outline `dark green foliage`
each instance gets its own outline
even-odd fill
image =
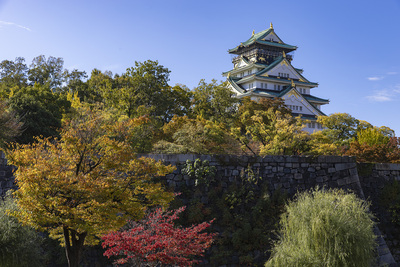
[[[197,87],[193,91],[193,97],[191,111],[191,116],[195,118],[196,117],[200,117],[208,120],[222,122],[226,124],[231,124],[236,114],[236,111],[239,100],[234,97],[234,93],[229,89],[226,83],[218,83],[214,79],[211,83],[207,83],[202,79],[199,83]]]
[[[47,85],[42,85],[36,84],[31,87],[25,87],[18,90],[10,97],[9,102],[10,109],[16,112],[19,118],[24,125],[24,130],[21,136],[16,140],[20,143],[29,143],[34,141],[34,136],[42,136],[46,137],[58,135],[58,131],[61,126],[61,121],[63,113],[67,112],[70,107],[70,103],[65,96],[59,94],[53,93]]]
[[[201,159],[197,158],[193,163],[189,160],[187,160],[185,165],[182,170],[182,173],[188,175],[195,180],[195,185],[197,186],[203,184],[207,186],[208,187],[214,180],[215,170],[216,172],[215,166],[209,166],[209,164],[208,160],[206,160],[202,161]]]
[[[262,265],[268,258],[268,248],[277,226],[277,222],[282,210],[287,197],[279,191],[271,194],[266,186],[263,182],[258,174],[258,170],[249,166],[242,170],[241,174],[237,177],[237,181],[227,188],[219,181],[217,171],[214,178],[209,181],[209,186],[195,186],[182,190],[182,194],[178,198],[183,200],[188,207],[181,218],[180,223],[186,225],[215,218],[213,225],[213,231],[217,231],[219,235],[208,256],[212,266],[217,266],[227,264],[235,264],[241,266],[246,266]]]
[[[26,85],[27,83],[27,73],[28,69],[25,63],[25,59],[21,57],[17,57],[14,61],[7,60],[3,60],[0,64],[0,86],[4,89],[16,86],[22,87]]]
[[[391,221],[398,226],[400,226],[400,184],[397,180],[393,180],[395,181],[390,182],[385,185],[383,189],[380,197],[382,206],[388,211],[389,211],[391,217]]]
[[[50,56],[47,60],[43,54],[33,59],[28,71],[28,78],[31,85],[37,84],[42,85],[46,85],[53,90],[61,87],[63,80],[64,82],[65,75],[63,67],[64,61],[61,57],[58,58]]]
[[[335,189],[329,190],[321,190],[317,188],[309,192],[299,193],[294,201],[289,202],[286,206],[286,212],[281,217],[280,223],[281,227],[279,239],[272,250],[272,256],[265,266],[324,266],[328,267],[345,266],[371,266],[374,256],[376,245],[375,241],[376,237],[373,232],[374,223],[369,208],[369,204],[352,194],[346,193],[342,190]]]
[[[358,175],[362,177],[366,177],[371,175],[373,170],[374,164],[372,163],[358,163],[357,166]]]
[[[44,266],[45,258],[45,254],[41,247],[43,243],[44,238],[39,235],[35,230],[29,227],[21,225],[16,218],[7,214],[17,212],[17,207],[12,198],[11,194],[7,194],[6,198],[0,201],[0,262],[2,267],[24,267],[35,266],[37,267]]]
[[[12,112],[7,109],[7,106],[5,102],[0,100],[0,148],[5,148],[6,146],[6,142],[14,141],[12,140],[17,136],[21,134],[22,130],[22,123],[20,123],[16,116],[15,112]]]

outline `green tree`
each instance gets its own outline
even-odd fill
[[[264,266],[355,266],[371,266],[374,257],[375,241],[376,237],[373,232],[374,223],[370,212],[368,203],[358,198],[353,194],[349,194],[337,189],[321,190],[316,189],[311,191],[298,194],[295,200],[286,204],[286,211],[281,217],[280,223],[281,227],[279,238],[272,251],[272,256]]]
[[[182,117],[175,116],[168,124],[163,125],[164,138],[155,144],[154,151],[160,153],[187,153],[210,154],[227,154],[232,153],[237,145],[236,141],[230,136],[229,132],[226,128],[225,124],[199,118],[195,119],[191,119],[186,116]]]
[[[78,93],[78,95],[82,95],[84,93],[83,92],[87,91],[87,84],[84,80],[88,77],[85,71],[80,71],[74,68],[71,72],[67,70],[64,73],[66,85],[61,88],[61,92],[68,92],[73,94]]]
[[[10,87],[15,86],[19,86],[21,87],[26,85],[27,83],[27,73],[28,69],[26,64],[24,63],[25,59],[21,57],[17,57],[14,61],[7,60],[3,60],[0,64],[0,83],[3,85]]]
[[[359,126],[360,122],[359,120],[346,113],[335,113],[328,116],[320,116],[317,118],[317,122],[322,124],[322,126],[326,128],[322,132],[334,143],[340,146],[347,145],[355,138],[356,138],[357,130]],[[370,127],[363,122],[364,128]]]
[[[310,136],[310,138],[308,142],[309,149],[311,149],[307,152],[312,155],[339,155],[342,153],[341,152],[337,144],[333,143],[329,137],[321,131],[314,131]]]
[[[280,115],[284,117],[291,116],[291,111],[286,107],[281,99],[267,99],[263,98],[258,101],[253,101],[249,98],[244,98],[241,103],[238,110],[238,115],[231,130],[232,136],[241,144],[243,151],[249,151],[255,155],[258,154],[260,147],[268,145],[268,143],[273,137],[273,130],[275,126],[276,118],[276,112],[278,111]],[[295,123],[294,119],[290,120],[290,124]]]
[[[33,142],[35,136],[45,136],[43,137],[57,136],[61,125],[62,115],[69,111],[70,103],[65,96],[52,92],[48,85],[42,85],[36,84],[33,86],[24,87],[14,92],[14,93],[9,100],[9,108],[17,114],[18,118],[24,125],[24,131],[17,139],[18,142],[23,143],[28,143]]]
[[[18,211],[18,208],[11,195],[11,191],[8,191],[4,200],[0,200],[0,261],[2,267],[13,267],[44,266],[44,253],[41,249],[41,245],[43,242],[43,238],[32,228],[27,226],[23,226],[16,218],[10,215]]]
[[[234,93],[229,89],[226,83],[218,83],[214,79],[211,83],[207,83],[202,79],[199,83],[197,87],[193,89],[192,112],[192,117],[199,117],[209,120],[221,122],[229,124],[233,119],[236,113],[239,100],[234,97]]]
[[[6,143],[12,141],[17,136],[21,134],[23,127],[22,129],[22,124],[17,118],[15,112],[12,112],[7,109],[7,106],[5,102],[0,100],[0,149],[6,147]]]
[[[367,144],[371,146],[377,144],[387,144],[389,141],[390,137],[384,134],[385,132],[386,133],[386,129],[383,130],[384,132],[382,132],[380,128],[376,127],[372,127],[374,128],[368,128],[357,132],[357,141],[361,144]]]
[[[50,56],[47,60],[43,54],[33,59],[28,71],[28,78],[32,86],[36,83],[43,85],[47,85],[53,90],[61,87],[62,83],[64,80],[65,74],[63,66],[64,62],[63,58],[58,58]]]
[[[120,76],[115,77],[115,87],[107,87],[103,90],[106,101],[129,117],[135,117],[135,110],[140,106],[144,106],[147,108],[151,108],[152,116],[161,116],[165,115],[164,102],[170,100],[165,98],[165,91],[171,90],[168,84],[170,71],[156,61],[149,60],[144,62],[135,62],[135,67],[128,68],[125,73]]]
[[[136,119],[125,120],[118,122],[108,119],[110,116],[96,109],[90,110],[82,106],[73,118],[65,120],[59,139],[53,140],[38,138],[36,143],[25,145],[16,145],[9,153],[10,163],[18,167],[15,176],[18,189],[15,193],[20,211],[17,215],[20,221],[39,229],[49,231],[52,237],[61,239],[65,245],[68,262],[70,267],[78,267],[84,244],[95,244],[98,237],[112,230],[117,230],[124,225],[127,219],[137,220],[143,217],[148,206],[159,205],[165,206],[172,200],[173,194],[164,191],[160,184],[154,182],[153,177],[164,175],[172,171],[173,167],[164,165],[149,158],[138,158],[127,140],[133,128],[142,123]]]
[[[115,88],[114,81],[112,77],[112,73],[109,71],[102,72],[97,69],[93,69],[90,78],[87,82],[87,87],[83,87],[82,90],[78,90],[78,95],[81,100],[90,103],[101,103],[105,100],[102,98],[110,98],[109,95],[113,92]],[[107,100],[111,103],[108,105],[113,106],[111,100]]]
[[[260,141],[264,144],[260,147],[260,155],[299,155],[309,151],[309,147],[308,143],[309,138],[309,134],[302,130],[304,127],[303,123],[299,117],[294,122],[292,115],[287,114],[283,114],[279,111],[273,112],[271,108],[269,111],[270,115],[270,123],[266,125],[262,123],[262,117],[266,113],[257,114],[258,112],[253,116],[253,120],[260,123],[259,124],[255,123],[258,127],[257,132],[264,138]]]

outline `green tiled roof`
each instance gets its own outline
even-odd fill
[[[307,100],[312,101],[320,102],[329,103],[329,100],[320,98],[310,95],[306,95],[304,96]]]
[[[286,44],[282,42],[281,43],[273,42],[262,40],[264,38],[269,34],[274,31],[271,27],[269,29],[256,33],[250,37],[247,41],[243,42],[238,46],[232,49],[228,50],[229,53],[237,51],[238,48],[242,46],[247,46],[256,42],[261,44],[284,48],[291,50],[296,50],[297,46]],[[279,37],[277,38],[281,41]]]

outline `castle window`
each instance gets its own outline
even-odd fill
[[[300,111],[302,111],[302,106],[300,106]]]
[[[264,88],[264,83],[261,83],[261,88]]]

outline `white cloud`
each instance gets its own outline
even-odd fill
[[[17,24],[12,22],[0,21],[0,28],[9,26],[14,27],[22,28],[23,29],[29,31],[31,31],[31,29],[27,27]]]
[[[400,84],[396,84],[398,85],[395,85],[393,91],[396,93],[400,94]]]
[[[382,90],[380,91],[376,91],[374,95],[368,96],[366,98],[373,102],[385,102],[392,101],[393,99],[393,94],[388,92],[387,90]]]
[[[368,77],[367,79],[370,81],[378,81],[383,79],[385,77],[379,76],[381,77]]]

